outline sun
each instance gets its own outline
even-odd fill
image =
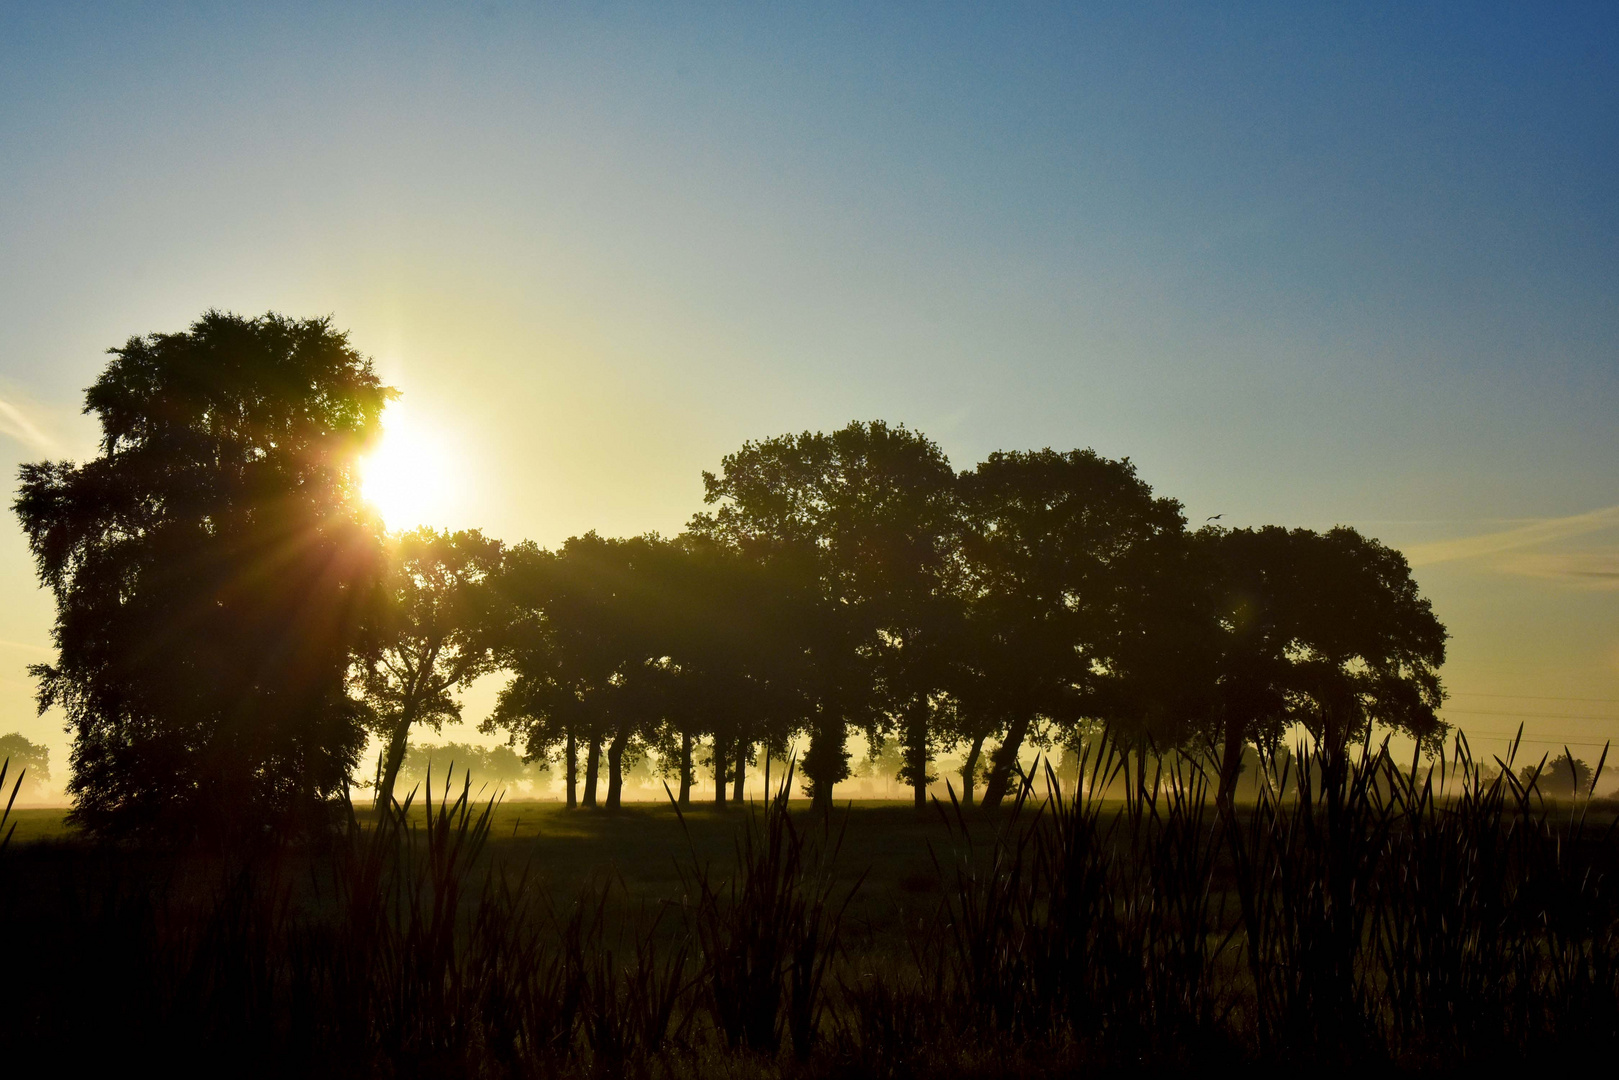
[[[431,430],[417,423],[415,417],[395,402],[388,405],[383,416],[383,434],[374,450],[359,462],[361,495],[373,506],[390,531],[408,530],[419,526],[440,524],[452,494],[450,459],[442,440]]]

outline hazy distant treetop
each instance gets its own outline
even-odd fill
[[[490,747],[458,742],[436,745],[418,745],[410,747],[399,773],[400,778],[411,783],[427,781],[430,772],[435,787],[443,783],[453,770],[458,783],[462,773],[470,777],[475,787],[483,785],[509,785],[522,782],[537,783],[548,777],[548,763],[543,759],[526,763],[510,746],[500,745]]]
[[[85,397],[102,426],[101,455],[83,465],[61,462],[24,465],[16,507],[43,582],[55,593],[57,664],[35,666],[41,706],[62,705],[76,736],[70,763],[78,819],[96,827],[135,827],[165,816],[217,823],[239,815],[277,814],[340,789],[363,740],[356,709],[343,692],[348,653],[381,569],[380,526],[358,500],[355,458],[379,432],[381,408],[393,394],[328,319],[249,318],[209,311],[185,333],[130,338]],[[216,814],[193,814],[199,802]]]
[[[8,775],[14,783],[21,770],[26,770],[23,780],[23,792],[37,793],[48,785],[51,779],[48,747],[31,742],[18,731],[0,736],[0,762],[9,761]],[[0,792],[0,798],[9,796],[9,792]]]
[[[1530,764],[1521,768],[1520,779],[1526,786],[1532,779],[1536,782],[1538,790],[1547,795],[1565,797],[1590,794],[1594,779],[1592,767],[1585,761],[1573,756],[1565,750],[1544,764]]]

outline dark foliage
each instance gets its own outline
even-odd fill
[[[276,1075],[1066,1075],[1082,1069],[1235,1065],[1436,1069],[1550,1061],[1619,1050],[1619,931],[1613,833],[1586,828],[1596,769],[1568,755],[1514,773],[1511,755],[1487,776],[1438,718],[1445,634],[1399,554],[1351,530],[1188,530],[1177,502],[1154,495],[1130,464],[1087,451],[1000,453],[959,477],[930,439],[880,422],[749,443],[704,478],[710,505],[681,538],[576,536],[555,552],[425,529],[387,542],[355,499],[353,466],[391,393],[328,322],[208,315],[183,334],[131,339],[86,397],[104,432],[96,460],[24,466],[16,508],[57,609],[57,663],[37,666],[41,707],[63,706],[74,735],[69,789],[94,839],[205,836],[234,844],[15,848],[0,834],[0,916],[29,927],[0,991],[0,1044],[86,1046],[84,1068],[145,1062]],[[484,870],[493,806],[427,781],[422,824],[392,795],[413,726],[458,718],[455,690],[497,666],[514,674],[484,730],[504,730],[531,764],[562,756],[569,800],[617,807],[628,768],[655,748],[687,799],[699,759],[712,768],[716,803],[742,799],[747,764],[784,758],[800,734],[809,748],[741,820],[732,867],[686,866],[681,901],[626,914],[607,885],[556,911],[525,873]],[[843,835],[829,810],[857,729],[924,806],[937,751],[965,746],[962,799],[952,787],[935,879],[905,883],[908,949],[849,947],[833,873]],[[346,796],[367,725],[384,739],[374,820],[360,820]],[[1419,756],[1402,769],[1371,741],[1376,727],[1414,738]],[[1027,745],[1065,747],[1063,779],[1020,766]],[[816,811],[795,818],[787,795],[801,766]],[[1279,743],[1290,729],[1312,740],[1289,755]],[[1245,761],[1252,803],[1234,798]]]
[[[738,842],[736,868],[725,890],[715,887],[708,866],[697,866],[694,876],[698,900],[696,926],[705,961],[706,1002],[727,1046],[775,1056],[786,1028],[795,1058],[806,1061],[815,1047],[825,1004],[823,990],[830,962],[838,955],[842,918],[854,889],[835,904],[830,869],[842,840],[824,814],[819,817],[820,835],[812,840],[794,822],[787,807],[793,771],[790,767],[762,815],[750,810]]]
[[[1447,726],[1435,715],[1445,696],[1437,672],[1444,660],[1446,632],[1417,590],[1403,555],[1342,526],[1325,533],[1267,527],[1255,530],[1204,529],[1195,538],[1220,617],[1222,645],[1214,705],[1203,724],[1210,737],[1223,741],[1219,791],[1228,797],[1235,785],[1246,745],[1275,748],[1289,726],[1300,724],[1316,738],[1323,767],[1341,771],[1347,747],[1366,736],[1374,723],[1404,733],[1431,751],[1441,746]]]
[[[809,743],[800,763],[811,795],[823,812],[830,809],[834,785],[849,776],[847,738],[849,727],[876,729],[893,719],[911,751],[903,773],[923,797],[930,751],[928,698],[943,687],[939,657],[951,620],[951,603],[945,586],[957,523],[953,472],[938,446],[918,432],[876,421],[849,425],[831,434],[807,432],[749,443],[723,460],[720,474],[704,473],[705,498],[717,511],[694,518],[691,531],[729,547],[745,559],[802,585],[803,604],[793,645],[807,674],[802,683]]]
[[[130,339],[85,396],[102,427],[101,456],[80,466],[60,461],[25,465],[15,505],[44,583],[55,594],[57,662],[35,667],[41,708],[63,707],[73,733],[70,790],[75,820],[98,831],[187,834],[199,829],[235,831],[311,813],[346,785],[364,738],[361,709],[345,694],[345,676],[381,567],[380,533],[356,500],[353,466],[391,392],[327,320],[250,319],[210,312],[183,333]]]
[[[502,546],[475,530],[448,533],[423,527],[389,539],[387,565],[371,625],[367,627],[358,681],[371,712],[370,725],[385,744],[375,783],[377,802],[386,806],[405,760],[409,734],[417,724],[439,732],[444,722],[460,720],[460,705],[453,692],[492,669],[497,620],[493,583],[501,564]]]

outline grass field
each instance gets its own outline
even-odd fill
[[[688,901],[694,868],[707,865],[716,879],[728,876],[735,865],[738,829],[747,814],[759,812],[757,805],[716,807],[698,804],[678,814],[669,804],[629,803],[614,813],[568,808],[555,801],[500,801],[493,810],[489,838],[471,875],[475,880],[491,869],[511,877],[527,873],[560,908],[582,895],[606,890],[618,910]],[[842,842],[832,869],[841,892],[855,889],[847,917],[851,935],[871,945],[897,933],[908,917],[936,908],[941,884],[934,857],[947,867],[967,852],[961,837],[936,807],[919,813],[910,802],[861,801],[838,806],[828,827]],[[14,810],[17,827],[14,839],[20,861],[59,864],[89,843],[64,821],[65,808]],[[819,834],[823,825],[806,809],[793,814],[806,830]],[[995,826],[980,820],[975,831],[988,835]],[[426,815],[419,803],[411,812],[418,825]],[[41,841],[54,851],[27,852]]]
[[[511,877],[527,874],[560,908],[583,894],[609,893],[617,909],[689,901],[694,869],[707,866],[716,879],[725,879],[735,868],[739,828],[749,814],[761,812],[756,802],[719,808],[701,802],[678,813],[669,803],[627,802],[616,812],[567,808],[557,801],[498,801],[492,807],[489,837],[470,876],[478,880],[489,870]],[[960,817],[939,804],[918,812],[910,801],[861,800],[840,804],[826,823],[804,808],[792,816],[808,834],[827,835],[838,848],[832,868],[840,893],[853,891],[848,913],[849,929],[866,945],[881,945],[920,915],[934,912],[956,866],[971,858],[984,859],[1006,818]],[[28,861],[27,848],[43,841],[57,863],[89,844],[66,820],[66,808],[13,810],[19,856]],[[1548,820],[1554,826],[1584,808],[1589,829],[1607,831],[1619,815],[1619,801],[1604,799],[1583,807],[1550,805]],[[1107,800],[1103,813],[1110,817],[1124,811],[1123,800]],[[409,816],[419,826],[426,817],[419,802]],[[361,810],[361,823],[371,820],[370,812]]]
[[[568,810],[555,802],[414,803],[403,816],[362,813],[335,835],[218,851],[97,844],[65,827],[61,810],[25,810],[0,865],[0,903],[12,932],[12,983],[0,982],[0,1037],[52,1041],[79,1037],[87,987],[116,988],[119,1005],[94,1019],[105,1046],[162,1056],[181,1043],[200,1056],[253,1045],[261,1071],[341,1075],[550,1076],[1060,1076],[1084,1067],[1302,1062],[1443,1071],[1463,1063],[1543,1061],[1619,1049],[1619,860],[1611,802],[1555,803],[1468,767],[1454,797],[1376,757],[1360,762],[1331,789],[1298,788],[1221,811],[1196,770],[1150,778],[1129,798],[1040,803],[985,816],[886,802],[846,803],[828,817],[788,807],[630,804],[615,812]],[[1109,751],[1097,766],[1121,778],[1124,757]]]

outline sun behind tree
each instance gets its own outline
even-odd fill
[[[377,524],[357,497],[356,460],[378,434],[378,420],[391,391],[328,319],[252,318],[210,311],[183,333],[130,338],[87,393],[87,407],[102,423],[101,455],[86,463],[50,462],[25,465],[15,506],[44,584],[55,594],[57,662],[34,667],[41,709],[62,705],[73,736],[68,791],[76,799],[73,819],[101,832],[230,833],[301,816],[342,791],[364,744],[363,709],[346,694],[350,655],[378,597],[385,556]]]
[[[360,462],[361,494],[372,505],[392,532],[437,524],[452,490],[449,452],[441,439],[400,403],[394,402],[385,409],[381,418],[382,434],[376,445]]]

